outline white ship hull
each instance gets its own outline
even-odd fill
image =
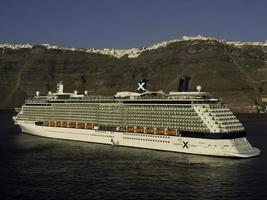
[[[23,132],[30,134],[44,137],[80,141],[98,143],[122,146],[134,147],[167,151],[195,154],[215,156],[248,158],[260,155],[260,150],[251,146],[245,137],[233,139],[207,139],[187,137],[170,136],[149,134],[118,132],[85,129],[67,128],[58,127],[38,126],[33,122],[27,121],[16,121],[16,124],[20,126]]]

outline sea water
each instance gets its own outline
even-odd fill
[[[238,115],[238,117],[246,127],[247,137],[251,144],[261,149],[262,153],[259,157],[247,159],[225,158],[194,155],[124,147],[62,140],[39,137],[21,133],[19,127],[13,125],[12,117],[15,113],[11,111],[0,111],[0,199],[85,199],[188,199],[261,199],[267,199],[267,115],[248,114]]]

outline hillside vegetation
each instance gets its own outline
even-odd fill
[[[149,79],[148,90],[163,90],[167,92],[172,90],[176,90],[178,83],[178,78],[182,75],[191,76],[190,89],[194,91],[197,85],[201,85],[203,90],[208,91],[221,98],[230,105],[233,111],[238,112],[256,112],[255,105],[261,105],[259,97],[267,94],[267,79],[266,50],[264,46],[247,45],[238,47],[215,40],[189,40],[183,41],[173,42],[163,47],[142,52],[138,57],[130,58],[126,55],[120,58],[107,55],[60,49],[49,49],[40,45],[29,48],[12,49],[6,48],[0,48],[0,85],[1,95],[0,109],[10,109],[21,105],[29,97],[33,96],[36,90],[44,94],[51,90],[55,91],[57,82],[63,81],[66,91],[78,90],[80,93],[87,89],[89,94],[93,94],[112,95],[118,91],[129,90],[135,90],[137,81],[142,78]]]

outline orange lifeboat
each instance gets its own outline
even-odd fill
[[[76,123],[74,122],[68,122],[67,127],[70,128],[75,128],[76,127]]]
[[[172,136],[176,135],[176,130],[170,129],[165,130],[165,133],[163,134],[168,135],[172,135]]]
[[[62,127],[66,128],[67,126],[67,122],[63,122],[61,123],[61,127]]]
[[[83,129],[85,128],[85,124],[80,122],[78,123],[76,123],[76,128]]]
[[[55,122],[53,121],[49,121],[49,125],[50,127],[54,127],[55,126]]]
[[[121,127],[120,126],[119,131],[124,132],[126,131],[126,128],[125,127]]]
[[[57,127],[61,127],[61,123],[62,122],[58,121],[56,122],[55,123],[56,128]]]
[[[145,133],[150,134],[154,134],[154,129],[150,128],[148,128],[144,130]]]
[[[92,129],[93,127],[93,125],[89,123],[85,123],[85,127],[84,125],[85,129]]]
[[[134,132],[134,128],[132,127],[127,127],[126,130],[128,132]]]
[[[164,134],[164,129],[156,129],[155,132],[155,134]]]
[[[134,127],[134,132],[139,133],[144,133],[144,128],[142,127],[136,127],[135,129]]]

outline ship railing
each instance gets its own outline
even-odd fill
[[[105,99],[114,99],[114,97],[112,96],[108,96],[94,95],[93,96],[91,95],[89,96],[85,96],[84,99],[91,99],[89,100],[94,99],[92,100],[96,99],[94,100],[99,100],[102,99],[100,100]]]
[[[38,100],[28,99],[30,100],[26,100],[25,103],[28,104],[47,104],[48,102],[48,100]]]
[[[21,107],[19,108],[15,108],[15,112],[19,113],[22,109]]]

